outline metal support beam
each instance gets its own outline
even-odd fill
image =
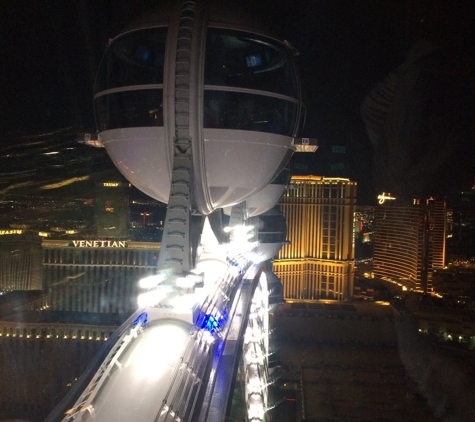
[[[190,72],[192,37],[195,15],[196,3],[192,1],[184,1],[182,7],[179,19],[176,52],[175,94],[175,135],[173,145],[173,163],[170,193],[158,264],[158,270],[170,269],[175,275],[189,272],[192,266],[190,229],[193,198],[192,197],[192,152],[190,132]]]

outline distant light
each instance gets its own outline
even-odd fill
[[[51,152],[44,153],[41,155],[54,155],[59,154],[59,151],[55,151]]]
[[[69,185],[73,183],[88,180],[90,176],[88,174],[87,176],[77,177],[72,178],[56,183],[52,184],[44,185],[40,187],[40,190],[45,190],[54,189]]]
[[[16,229],[14,230],[0,230],[0,235],[6,235],[17,234],[21,234],[25,231],[21,230],[16,230]]]
[[[315,152],[318,148],[318,141],[314,138],[293,138],[292,143],[292,144],[295,148],[295,152]]]

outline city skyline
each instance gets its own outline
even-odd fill
[[[372,172],[375,165],[399,176],[383,189],[395,192],[400,187],[426,183],[419,175],[432,179],[441,171],[432,169],[414,174],[406,169],[390,170],[402,160],[394,160],[387,165],[384,157],[371,143],[360,113],[363,100],[377,84],[382,82],[404,62],[405,55],[417,39],[435,40],[446,39],[447,43],[462,48],[474,34],[468,26],[470,13],[463,13],[465,4],[441,1],[430,11],[422,2],[410,1],[406,3],[381,1],[370,4],[365,2],[314,2],[302,0],[291,5],[284,2],[243,2],[244,6],[282,33],[281,37],[290,41],[299,52],[298,60],[307,111],[305,136],[317,137],[320,146],[316,153],[306,157],[294,157],[293,164],[295,174],[311,174],[332,177],[349,177],[359,183],[358,201],[360,205],[373,203],[380,190],[380,176],[373,180]],[[49,1],[43,6],[32,1],[20,2],[5,1],[0,8],[2,39],[0,45],[2,56],[9,58],[0,74],[0,79],[7,88],[2,96],[0,145],[7,148],[25,141],[25,149],[29,149],[28,143],[53,139],[55,132],[70,130],[69,139],[96,130],[92,112],[92,97],[95,75],[108,40],[133,18],[160,2],[148,0],[133,3],[119,1],[113,6],[105,2],[78,1],[56,7]],[[474,141],[473,128],[468,128],[467,139],[441,139],[435,144],[421,143],[420,148],[393,144],[397,155],[427,155],[427,160],[437,160],[440,170],[448,166],[452,169],[473,168],[470,152]],[[470,96],[472,74],[467,72],[473,62],[473,49],[469,48],[459,58],[458,49],[448,49],[454,53],[444,61],[452,73],[460,71],[467,82],[461,88],[465,96]],[[472,184],[474,175],[460,177],[458,189],[468,188]],[[463,100],[462,109],[469,113],[474,108],[469,100]],[[454,166],[446,157],[454,152],[459,159]],[[408,164],[417,169],[421,164],[414,159]],[[463,67],[457,67],[458,60],[463,60]],[[4,157],[0,160],[9,165]]]
[[[352,418],[377,421],[382,415],[392,420],[446,420],[473,415],[473,361],[466,357],[475,349],[474,296],[460,273],[475,266],[461,261],[445,269],[445,207],[434,203],[397,225],[388,218],[393,202],[407,198],[449,195],[470,185],[474,150],[471,57],[473,31],[459,4],[440,0],[433,8],[421,1],[334,2],[330,0],[243,4],[252,13],[245,19],[236,11],[186,1],[150,18],[155,28],[140,27],[112,43],[100,72],[94,98],[100,133],[98,140],[127,179],[153,196],[169,203],[162,242],[134,242],[128,224],[130,184],[121,179],[104,151],[84,146],[84,132],[95,132],[89,97],[105,44],[129,21],[160,1],[80,0],[60,6],[49,0],[42,6],[28,0],[2,5],[2,55],[10,57],[0,79],[10,82],[0,105],[0,162],[5,163],[0,180],[2,261],[10,274],[29,273],[37,277],[12,277],[7,287],[37,288],[40,269],[44,279],[36,300],[27,292],[0,291],[0,379],[18,364],[20,376],[11,392],[4,380],[0,388],[16,409],[0,409],[0,419],[12,419],[19,409],[27,420],[41,395],[33,388],[33,404],[22,385],[34,356],[40,378],[44,368],[57,366],[44,381],[58,400],[72,387],[47,420],[92,419],[194,420],[197,410],[202,421],[219,411],[215,419],[290,420],[277,410],[266,418],[265,413],[279,403],[286,381],[277,388],[267,388],[281,371],[293,385],[294,408],[283,405],[295,419]],[[412,266],[422,273],[409,291],[393,280],[378,251],[391,248],[398,242],[401,251],[425,255]],[[300,135],[319,139],[318,153],[292,159],[293,183],[267,184],[282,171],[293,145],[303,100],[306,104],[307,125]],[[213,232],[223,229],[225,206],[229,207],[231,232],[223,244],[198,238],[206,213],[215,217]],[[374,260],[355,261],[355,222],[368,231],[359,238],[376,241]],[[88,341],[105,344],[82,377],[74,362]],[[45,341],[75,343],[76,356],[42,357]],[[282,211],[271,209],[254,219],[250,198],[264,202],[288,188],[281,199]],[[386,236],[369,214],[357,218],[357,185],[360,204],[372,204],[380,194],[375,217],[387,223]],[[288,329],[281,341],[287,354],[285,363],[274,357],[273,326]],[[152,226],[148,205],[134,208],[135,227]],[[291,45],[301,52],[302,98],[297,74],[293,70]],[[278,41],[252,20],[254,15],[282,33]],[[31,249],[19,246],[26,231],[39,229]],[[237,415],[224,408],[236,381]],[[452,361],[465,355],[466,380]],[[41,241],[41,228],[53,233],[58,239]],[[112,325],[114,319],[120,327],[114,332],[93,325]],[[474,220],[464,220],[451,217],[454,228]],[[285,240],[284,215],[287,219],[289,244]],[[60,371],[63,363],[78,373]],[[470,246],[461,235],[458,246]],[[398,228],[415,234],[405,238]],[[407,256],[401,266],[413,265]]]

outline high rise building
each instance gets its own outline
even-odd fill
[[[97,238],[128,239],[129,208],[128,191],[130,187],[129,183],[120,182],[113,180],[111,181],[95,182],[95,222],[97,230]]]
[[[288,243],[282,247],[278,259],[274,261],[274,272],[282,281],[285,299],[322,299],[349,300],[353,295],[354,251],[354,235],[353,226],[356,198],[357,183],[343,178],[330,178],[318,176],[292,176],[291,185],[280,201],[281,209],[286,218]]]
[[[475,260],[475,185],[470,189],[464,190],[454,195],[450,199],[450,210],[448,210],[448,216],[447,251],[447,261],[451,262]]]
[[[446,200],[438,200],[431,198],[400,199],[383,194],[379,196],[379,203],[375,210],[374,251],[374,277],[385,279],[400,284],[406,288],[428,293],[432,291],[432,278],[433,270],[442,269],[445,264]]]

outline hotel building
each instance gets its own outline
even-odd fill
[[[446,207],[445,200],[438,200],[431,198],[402,199],[383,194],[379,196],[379,204],[375,207],[374,252],[374,277],[398,283],[406,288],[427,293],[432,291],[432,278],[433,270],[444,268],[445,260]]]
[[[285,299],[303,299],[314,300],[319,299],[350,300],[353,294],[354,258],[354,234],[353,227],[357,184],[347,179],[316,176],[292,176],[290,187],[285,193],[280,202],[280,207],[287,221],[287,239],[289,243],[283,246],[273,266],[274,272],[282,281]]]
[[[129,227],[129,194],[130,184],[116,181],[106,181],[104,182],[96,182],[94,190],[95,192],[95,223],[97,230],[97,237],[101,238],[127,239],[129,235],[128,231]]]
[[[160,243],[135,242],[116,240],[49,240],[43,239],[43,271],[44,289],[47,293],[46,302],[40,306],[47,306],[49,310],[65,311],[109,313],[129,313],[135,311],[137,307],[138,281],[142,278],[153,274],[157,266]]]
[[[39,310],[126,314],[135,311],[137,307],[138,283],[140,279],[156,272],[160,247],[159,242],[137,242],[125,240],[95,239],[91,240],[47,239],[31,233],[26,233],[22,230],[0,230],[0,293],[16,291],[44,291],[39,300],[30,303],[27,310]]]
[[[24,234],[24,230],[0,230],[0,293],[5,292],[19,290],[42,290],[42,254],[41,237],[34,235],[28,235]]]

